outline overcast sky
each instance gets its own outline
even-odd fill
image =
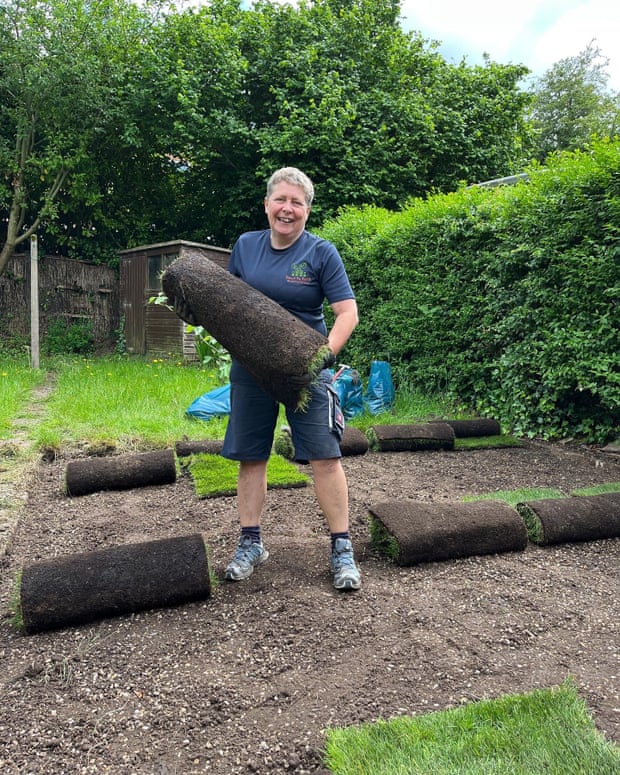
[[[620,92],[620,2],[616,0],[518,0],[508,3],[495,0],[402,0],[403,29],[419,31],[425,39],[441,41],[440,52],[448,62],[458,64],[464,56],[469,66],[482,63],[484,53],[488,53],[493,61],[503,64],[523,64],[531,70],[533,76],[540,76],[560,59],[578,56],[593,40],[608,60],[609,88]]]

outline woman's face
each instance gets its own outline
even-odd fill
[[[270,196],[265,198],[265,210],[271,230],[271,243],[274,248],[286,248],[293,244],[303,232],[310,213],[310,208],[306,203],[304,190],[300,187],[283,181],[275,186]]]

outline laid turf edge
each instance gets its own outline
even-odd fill
[[[11,626],[20,632],[24,632],[25,629],[21,604],[21,588],[22,570],[20,569],[15,576],[9,604],[10,622]]]
[[[522,441],[515,437],[510,435],[502,434],[502,435],[471,437],[455,437],[454,450],[459,451],[486,449],[519,447],[523,446]]]
[[[553,488],[521,488],[514,490],[501,490],[488,493],[473,495],[465,495],[460,499],[464,502],[471,502],[481,500],[501,500],[514,507],[519,503],[523,501],[527,501],[567,497],[561,490]]]
[[[571,496],[587,496],[610,493],[620,492],[620,482],[610,482],[577,489],[571,491]]]

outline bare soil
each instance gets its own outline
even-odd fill
[[[611,740],[620,741],[620,692],[618,678],[618,540],[529,547],[523,551],[397,568],[374,551],[368,539],[368,506],[383,499],[455,501],[465,495],[528,487],[555,487],[566,493],[580,487],[620,480],[619,457],[576,446],[531,443],[519,448],[478,451],[372,453],[343,459],[350,487],[352,531],[364,584],[359,593],[339,594],[332,589],[328,568],[329,538],[311,488],[269,491],[264,518],[264,538],[272,556],[247,582],[220,582],[206,601],[126,615],[36,635],[20,635],[11,622],[8,610],[18,571],[38,559],[201,531],[210,547],[212,568],[219,579],[235,546],[238,533],[235,496],[199,501],[186,474],[167,486],[100,492],[70,499],[62,493],[67,458],[41,463],[0,566],[0,657],[1,661],[0,770],[4,773],[212,773],[226,775],[257,773],[321,773],[326,729],[407,714],[421,714],[487,698],[557,685],[571,676],[600,730]]]

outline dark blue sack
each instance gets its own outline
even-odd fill
[[[193,401],[186,411],[186,414],[194,418],[205,420],[209,420],[217,416],[222,416],[230,414],[230,384],[217,388],[204,394]]]
[[[371,414],[378,414],[385,411],[389,411],[394,403],[395,395],[395,391],[392,379],[391,368],[389,363],[385,361],[372,361],[371,366],[367,390],[364,399],[365,406]]]
[[[343,365],[336,372],[332,380],[332,385],[338,394],[341,408],[344,415],[345,419],[350,419],[362,413],[364,409],[362,384],[359,372],[349,366]]]

